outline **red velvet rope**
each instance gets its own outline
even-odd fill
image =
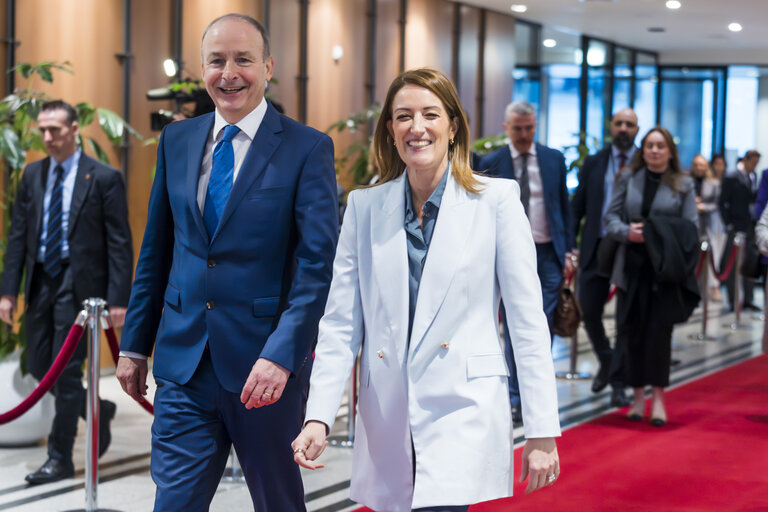
[[[606,304],[611,301],[616,294],[617,293],[617,289],[615,285],[612,285],[609,292],[608,296],[606,300]]]
[[[0,415],[0,424],[4,424],[14,420],[25,413],[39,401],[42,396],[50,390],[71,358],[84,332],[84,327],[76,323],[72,326],[63,346],[47,373],[32,393],[17,406],[11,410]]]
[[[724,282],[728,279],[729,275],[733,268],[735,262],[737,249],[738,245],[733,244],[730,256],[725,268],[722,273],[718,273],[715,267],[714,258],[712,251],[709,251],[709,260],[710,266],[715,276],[720,283]]]
[[[110,322],[107,322],[104,330],[112,358],[115,364],[117,364],[119,356],[119,347],[114,328]],[[154,414],[154,410],[153,405],[146,399],[137,403],[153,416]]]

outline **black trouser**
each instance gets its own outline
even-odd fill
[[[69,265],[64,263],[61,273],[55,278],[51,278],[45,273],[42,264],[36,264],[25,318],[27,347],[27,369],[36,379],[41,380],[47,372],[64,344],[68,333],[81,307],[77,302],[73,292],[73,274]],[[87,346],[83,338],[52,389],[55,399],[55,416],[48,442],[48,454],[50,458],[70,462],[72,458],[72,450],[77,430],[78,417],[83,414],[85,406],[85,391],[82,384],[82,367],[86,354]]]
[[[609,295],[610,287],[610,280],[597,273],[596,257],[588,267],[581,270],[579,281],[579,299],[582,310],[582,317],[584,325],[595,354],[602,367],[610,367],[609,381],[612,387],[622,387],[624,383],[623,368],[623,357],[621,353],[621,348],[617,343],[615,351],[612,349],[604,327],[602,318],[606,301]]]
[[[730,308],[731,310],[735,309],[736,303],[739,297],[735,297],[735,280],[737,277],[737,265],[734,264],[730,273],[725,282]],[[754,280],[738,275],[743,295],[742,305],[753,305],[753,296]],[[728,234],[727,242],[720,258],[720,272],[723,272],[729,259],[735,235],[735,231],[731,230]],[[754,230],[749,230],[744,233],[747,235],[747,243],[754,238]]]

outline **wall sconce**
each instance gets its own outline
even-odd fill
[[[163,61],[163,66],[165,74],[170,78],[175,77],[178,71],[177,65],[173,59],[168,58]]]
[[[339,60],[343,57],[344,51],[342,46],[340,45],[336,45],[332,47],[332,57],[334,61],[334,63],[338,64]]]

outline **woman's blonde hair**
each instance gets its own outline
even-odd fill
[[[375,165],[380,177],[379,185],[393,180],[402,175],[406,167],[399,155],[387,125],[392,119],[394,98],[397,92],[406,85],[414,85],[428,90],[437,96],[442,103],[450,120],[455,123],[456,129],[453,142],[449,147],[448,154],[454,180],[470,193],[480,193],[481,184],[472,171],[470,163],[470,140],[469,127],[466,116],[452,82],[442,72],[428,68],[421,68],[403,72],[394,79],[389,88],[373,137],[373,156]]]

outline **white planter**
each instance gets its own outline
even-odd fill
[[[0,426],[0,445],[10,446],[27,445],[37,443],[49,434],[55,413],[54,398],[50,393],[46,393],[34,406],[23,415],[12,421]],[[0,413],[4,413],[14,408],[30,395],[39,383],[30,375],[22,376],[20,368],[20,354],[18,350],[0,362],[0,389],[5,390],[0,395]]]

